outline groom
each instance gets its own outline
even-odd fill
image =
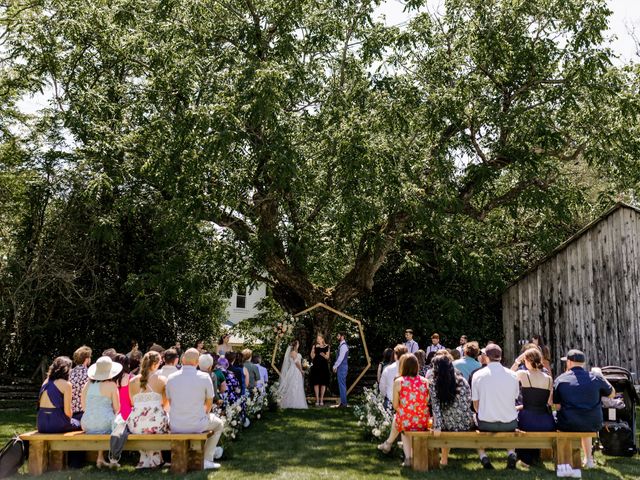
[[[345,334],[341,331],[337,336],[339,343],[337,359],[333,367],[333,372],[337,373],[337,377],[340,395],[340,404],[335,407],[339,408],[343,408],[347,407],[347,384],[346,386],[348,367],[348,356],[349,348],[345,340]]]

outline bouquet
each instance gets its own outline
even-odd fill
[[[303,359],[302,362],[301,366],[303,370],[304,374],[306,374],[309,372],[312,365],[313,364],[309,362],[305,359]]]

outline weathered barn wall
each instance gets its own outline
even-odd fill
[[[620,365],[640,374],[640,355],[637,351],[640,340],[640,210],[620,203],[602,217],[584,229],[524,275],[506,290],[502,298],[505,345],[505,358],[509,360],[516,357],[520,348],[518,342],[536,333],[542,334],[550,347],[556,374],[562,370],[560,359],[569,348],[579,348],[585,351],[590,366]]]

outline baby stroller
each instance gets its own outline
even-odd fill
[[[603,412],[604,420],[603,427],[599,433],[599,441],[604,454],[614,456],[633,456],[638,450],[636,443],[636,406],[640,401],[634,386],[632,375],[629,371],[621,367],[610,366],[602,368],[602,374],[617,392],[614,399],[603,398]]]

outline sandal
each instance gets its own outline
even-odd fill
[[[386,454],[387,454],[391,451],[392,447],[392,444],[390,444],[386,441],[384,441],[384,442],[378,445],[377,448],[379,450]]]
[[[412,464],[412,458],[408,457],[406,458],[405,458],[402,464],[402,468],[403,467],[411,468]]]

